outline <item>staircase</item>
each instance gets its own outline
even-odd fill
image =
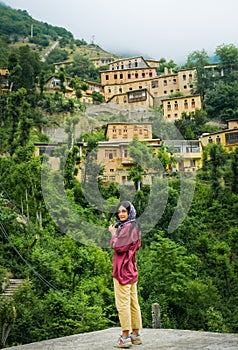
[[[6,286],[3,289],[3,295],[7,296],[8,297],[12,297],[14,293],[19,287],[22,283],[23,283],[24,279],[9,279],[7,282]]]

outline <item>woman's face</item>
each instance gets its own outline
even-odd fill
[[[121,205],[118,209],[118,212],[117,213],[120,221],[126,221],[128,218],[128,212],[126,208],[122,206]]]

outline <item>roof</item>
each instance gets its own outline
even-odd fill
[[[202,134],[199,138],[200,139],[204,137],[210,137],[214,135],[225,133],[236,132],[238,132],[238,129],[236,128],[232,128],[234,129],[226,129],[211,133]]]
[[[113,61],[113,63],[121,62],[122,61],[135,59],[140,58],[145,61],[144,57],[142,56],[136,56],[134,57],[126,57]]]
[[[171,97],[167,97],[161,98],[161,101],[173,100],[182,99],[197,97],[200,97],[200,95],[198,94],[194,95],[187,95],[179,96]]]
[[[107,127],[110,125],[116,125],[114,124],[121,125],[135,125],[133,124],[138,125],[148,125],[148,124],[152,125],[152,123],[150,122],[109,122],[111,123],[107,123]]]

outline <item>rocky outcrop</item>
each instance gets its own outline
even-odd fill
[[[211,350],[238,350],[238,334],[217,333],[211,332],[203,332],[184,330],[162,329],[143,329],[142,336],[143,344],[138,346],[134,345],[130,349],[147,350]],[[8,350],[61,350],[65,349],[70,350],[112,350],[115,342],[120,334],[120,328],[111,328],[105,330],[94,332],[79,334],[61,338],[55,339],[19,346],[9,347]]]

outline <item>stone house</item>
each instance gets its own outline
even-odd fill
[[[184,112],[188,113],[193,112],[197,109],[201,109],[202,108],[202,104],[200,95],[191,95],[187,96],[181,96],[170,98],[163,98],[161,101],[162,105],[163,115],[166,119],[168,121],[172,122],[181,118],[181,114]]]
[[[230,151],[234,151],[234,150],[238,145],[238,119],[229,119],[231,120],[227,120],[227,128],[224,130],[218,132],[212,133],[203,133],[199,139],[200,140],[202,149],[203,149],[209,144],[221,144],[228,152]]]

